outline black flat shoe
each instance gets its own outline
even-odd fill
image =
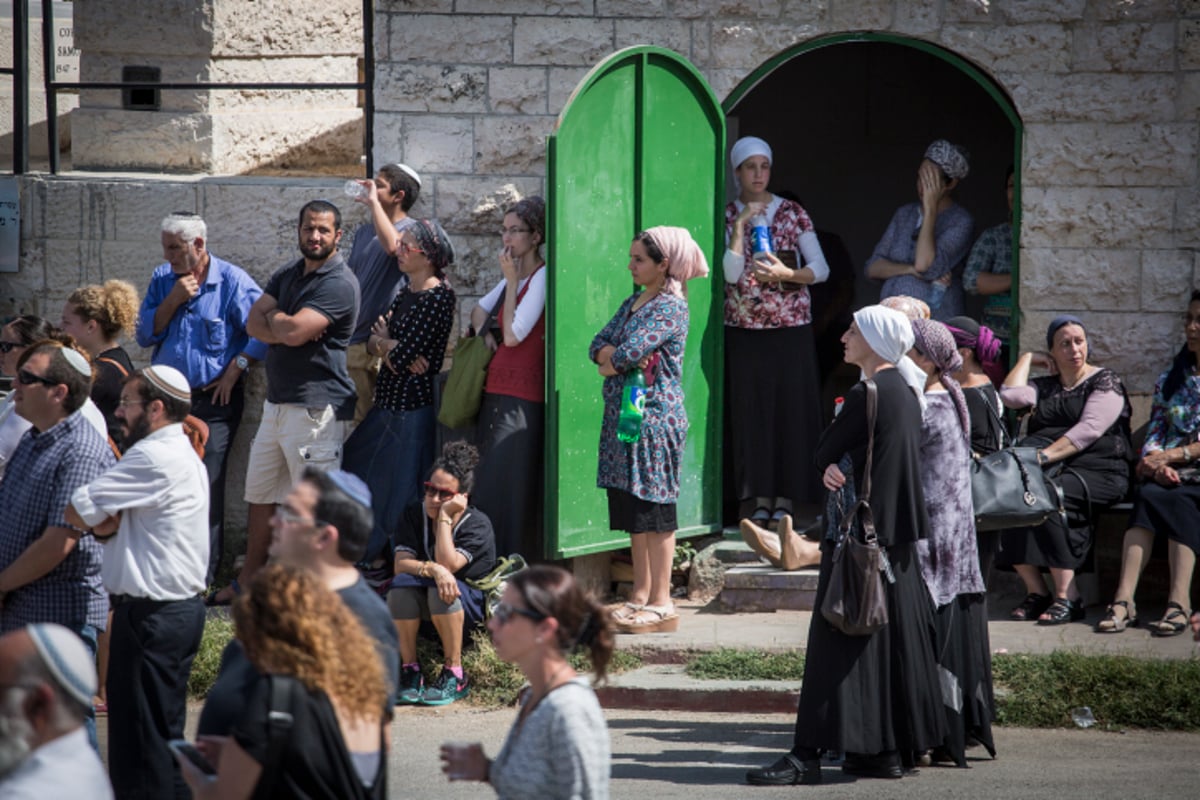
[[[770,766],[764,769],[751,770],[746,773],[746,782],[751,785],[811,785],[820,784],[822,780],[820,760],[802,761],[791,753],[787,753]]]
[[[1085,616],[1085,611],[1080,600],[1070,600],[1066,598],[1056,598],[1054,601],[1038,619],[1036,624],[1046,626],[1063,624],[1082,620]]]
[[[1022,602],[1010,612],[1010,619],[1021,621],[1037,619],[1052,603],[1052,597],[1048,594],[1028,593]]]
[[[844,774],[860,777],[886,779],[898,779],[904,777],[904,771],[901,766],[898,753],[896,751],[874,755],[851,754],[847,753],[842,768]]]

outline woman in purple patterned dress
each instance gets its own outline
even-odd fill
[[[681,382],[682,362],[688,328],[688,309],[683,288],[685,281],[708,274],[707,259],[686,229],[661,225],[636,234],[631,244],[629,269],[639,290],[629,297],[591,343],[589,355],[603,377],[604,415],[600,438],[597,486],[608,491],[610,529],[630,532],[635,582],[629,601],[612,612],[617,630],[632,633],[676,630],[679,621],[670,596],[670,576],[674,553],[679,474],[688,425]],[[626,374],[635,369],[644,370],[646,383],[644,415],[639,440],[629,443],[617,439],[617,423]]]

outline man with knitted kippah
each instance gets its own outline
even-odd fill
[[[209,484],[207,472],[181,425],[191,406],[192,391],[184,375],[173,367],[157,365],[139,370],[125,380],[116,414],[122,423],[126,452],[116,466],[74,492],[66,517],[74,525],[93,528],[97,535],[106,535],[101,575],[113,607],[107,693],[109,705],[109,770],[116,795],[124,800],[191,797],[166,742],[183,736],[189,673],[203,633],[205,611],[202,597],[209,554]]]
[[[44,800],[48,798],[88,798],[94,800],[111,800],[113,794],[98,755],[90,745],[84,725],[96,687],[97,680],[92,653],[77,635],[61,625],[43,622],[0,635],[0,796],[8,800]]]

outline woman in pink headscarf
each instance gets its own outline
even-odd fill
[[[636,234],[630,246],[628,268],[639,290],[624,301],[615,315],[593,340],[588,353],[603,377],[604,414],[600,439],[597,485],[607,490],[610,528],[630,533],[635,585],[627,603],[612,611],[617,631],[634,633],[676,630],[679,620],[670,596],[670,576],[674,554],[679,474],[688,425],[681,382],[683,356],[689,320],[683,284],[708,272],[706,257],[686,229],[661,225]],[[622,442],[617,435],[619,412],[626,374],[642,369],[646,383],[644,414],[638,441]]]

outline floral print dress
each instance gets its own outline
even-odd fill
[[[626,298],[615,315],[594,338],[589,349],[589,356],[594,362],[600,349],[609,344],[616,348],[611,357],[611,364],[619,374],[605,378],[603,386],[604,410],[599,446],[597,486],[625,491],[641,499],[658,504],[674,503],[678,498],[680,469],[688,425],[681,382],[683,356],[689,321],[686,300],[668,293],[660,293],[636,311],[631,310],[641,292]],[[645,413],[639,441],[628,444],[617,439],[617,425],[625,375],[647,356],[656,357],[646,371]]]

